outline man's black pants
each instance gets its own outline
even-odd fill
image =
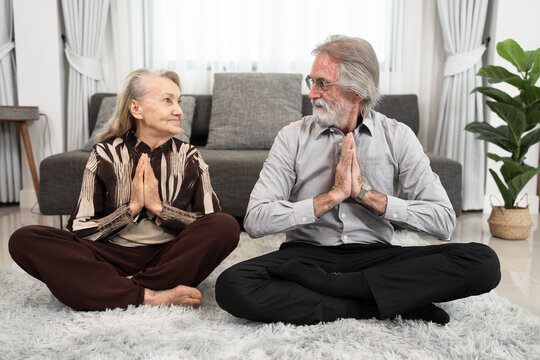
[[[220,307],[238,317],[265,322],[280,321],[295,324],[310,324],[322,321],[333,321],[340,318],[392,318],[401,313],[435,303],[444,302],[488,292],[497,286],[500,280],[500,265],[496,253],[486,245],[475,243],[463,243],[423,246],[403,247],[386,244],[350,244],[332,247],[324,247],[303,243],[284,243],[277,251],[236,264],[222,273],[216,282],[216,299]],[[293,282],[275,278],[267,271],[267,267],[284,263],[291,258],[305,264],[317,265],[329,272],[345,273],[363,271],[374,298],[370,300],[334,297],[321,294]]]

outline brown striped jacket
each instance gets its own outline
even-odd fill
[[[175,138],[172,138],[152,152],[148,146],[136,138],[134,133],[131,129],[125,135],[96,144],[93,148],[85,168],[80,196],[76,207],[69,220],[67,228],[78,236],[93,240],[102,240],[112,237],[130,223],[139,222],[145,218],[151,219],[158,225],[178,233],[187,225],[203,215],[222,210],[219,201],[212,188],[207,164],[203,160],[198,150],[194,147]],[[131,192],[131,184],[139,158],[143,153],[147,153],[154,173],[159,183],[158,190],[163,206],[163,219],[147,213],[145,208],[133,220],[130,215],[129,208]]]

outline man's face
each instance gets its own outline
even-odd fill
[[[348,123],[353,106],[353,103],[340,84],[333,84],[337,82],[337,72],[339,63],[325,54],[319,54],[314,61],[310,75],[314,83],[310,90],[309,95],[313,105],[313,116],[316,122],[321,126],[334,126],[341,129]],[[320,88],[317,84],[322,80],[329,85],[324,89]]]

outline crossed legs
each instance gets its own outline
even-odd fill
[[[216,288],[216,299],[221,307],[235,316],[266,322],[280,321],[298,324],[307,324],[344,318],[391,318],[399,314],[406,318],[416,318],[445,323],[443,313],[433,314],[438,309],[431,303],[449,301],[490,291],[497,285],[500,279],[500,266],[496,254],[487,246],[475,243],[465,244],[451,244],[415,247],[402,247],[383,244],[357,245],[345,245],[334,247],[320,247],[308,244],[283,244],[280,250],[238,264],[228,269],[218,277]],[[327,279],[339,283],[338,287],[344,287],[340,293],[328,293],[329,282],[307,283],[302,279],[315,274],[309,272],[315,269],[331,276]],[[357,289],[366,286],[368,291]]]
[[[12,257],[17,264],[32,276],[44,282],[55,296],[63,303],[77,310],[101,310],[118,307],[124,308],[131,304],[138,305],[145,303],[153,305],[164,304],[187,305],[197,306],[200,302],[201,294],[195,287],[236,247],[239,235],[239,226],[235,219],[223,213],[214,213],[205,216],[191,224],[182,231],[177,239],[163,245],[158,245],[130,248],[108,243],[96,242],[80,238],[70,232],[43,226],[28,226],[15,231],[10,239],[9,248]]]

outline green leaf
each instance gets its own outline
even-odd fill
[[[488,141],[498,146],[507,151],[513,152],[517,148],[517,144],[513,136],[509,130],[507,126],[503,125],[496,128],[486,122],[471,122],[465,126],[465,130],[471,132],[479,134],[478,138],[476,139]]]
[[[536,55],[539,53],[540,53],[540,47],[539,49],[532,51],[525,51],[525,56],[527,60],[527,68],[528,70],[532,70],[534,65]]]
[[[501,166],[500,171],[503,176],[504,179],[507,184],[514,178],[524,173],[525,170],[522,167],[519,163],[512,160],[507,161],[503,160],[504,164]]]
[[[479,92],[497,101],[498,101],[510,104],[519,108],[521,108],[521,104],[505,92],[498,89],[491,87],[483,86],[481,87],[477,87],[471,91],[474,92]]]
[[[523,173],[528,169],[523,168],[520,164],[509,157],[502,157],[493,153],[487,153],[487,157],[497,162],[502,161],[503,165],[501,166],[500,171],[506,183],[507,183],[513,178]]]
[[[534,51],[530,51],[529,64],[529,83],[532,85],[536,85],[536,81],[538,81],[538,77],[540,77],[540,48],[539,48]],[[529,51],[525,53],[529,53]]]
[[[529,85],[528,81],[523,79],[518,75],[512,73],[507,70],[503,67],[490,65],[486,65],[478,71],[477,75],[487,78],[488,82],[493,83],[505,82],[510,84],[520,89],[522,89],[525,85]]]
[[[532,67],[532,71],[535,72],[540,73],[540,48],[535,51],[534,62],[533,66]]]
[[[529,73],[529,80],[531,85],[535,85],[537,81],[540,76],[540,48],[533,52],[533,53],[531,57],[532,65],[530,62],[530,67],[531,69]]]
[[[533,169],[533,167],[528,165],[529,164],[523,163],[522,162],[522,166],[524,170],[524,172],[529,170],[532,169]]]
[[[540,88],[535,86],[527,85],[526,85],[520,95],[522,100],[527,106],[531,106],[535,104],[540,102]]]
[[[525,130],[527,126],[526,118],[524,113],[520,109],[516,109],[514,106],[504,103],[490,101],[486,101],[486,103],[491,110],[493,111],[502,119],[508,124],[510,130],[514,137],[516,143],[519,143],[519,140],[522,134]]]
[[[530,147],[535,144],[539,142],[540,142],[540,128],[532,131],[528,133],[522,138],[521,143],[520,150],[520,154],[525,155],[526,155]]]
[[[506,81],[509,79],[517,77],[519,80],[520,78],[519,76],[510,72],[504,67],[491,65],[486,65],[479,69],[477,75],[484,77],[491,83],[496,83]]]
[[[497,44],[496,48],[499,55],[513,64],[520,72],[524,72],[527,70],[528,60],[525,55],[524,51],[518,43],[511,39],[507,39],[498,43]]]
[[[504,81],[507,83],[514,86],[519,89],[521,90],[525,88],[525,86],[528,86],[529,84],[530,83],[526,80],[525,80],[518,76],[515,76]]]
[[[490,169],[489,170],[497,185],[505,203],[505,208],[511,209],[517,195],[513,197],[513,196],[509,189],[507,188],[499,177],[494,170]]]
[[[508,160],[509,161],[514,161],[509,157],[502,157],[496,154],[492,153],[486,153],[487,157],[497,162],[502,161]]]
[[[530,130],[540,123],[540,110],[535,110],[527,112],[526,116],[527,126],[527,130]]]
[[[515,194],[514,201],[517,196],[530,180],[540,171],[540,167],[536,168],[533,168],[513,178],[508,184],[508,189],[511,194]]]

